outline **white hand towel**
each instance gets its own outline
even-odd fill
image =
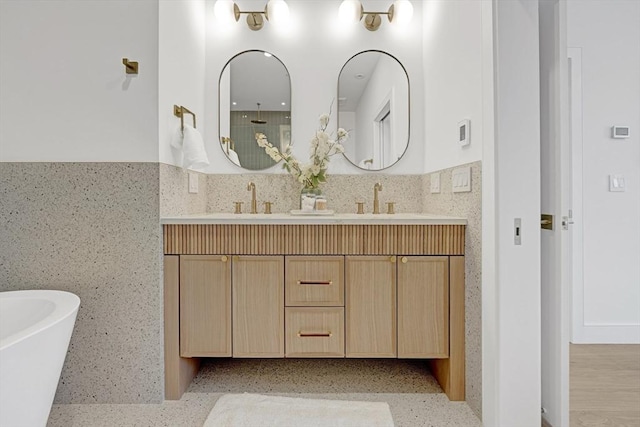
[[[183,134],[182,129],[178,126],[177,130],[176,131],[171,140],[170,145],[175,148],[179,150],[181,150],[183,146]]]
[[[209,162],[202,137],[198,130],[189,125],[185,124],[184,126],[182,147],[183,153],[183,168],[200,169],[209,165]]]

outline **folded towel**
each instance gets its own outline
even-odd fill
[[[183,153],[183,169],[201,169],[209,165],[209,162],[202,137],[198,130],[185,123],[183,132],[179,128],[177,133],[171,141],[171,146],[178,149],[182,149]]]
[[[181,150],[183,145],[183,132],[182,130],[179,126],[176,131],[171,140],[170,145],[175,148],[179,150]]]
[[[238,166],[241,166],[239,160],[237,153],[233,150],[230,149],[227,154],[229,159]]]

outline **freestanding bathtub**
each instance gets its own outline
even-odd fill
[[[68,292],[48,290],[30,290],[26,291],[0,292],[0,427],[29,426],[37,427],[46,425],[51,408],[70,340],[80,302],[77,296]]]

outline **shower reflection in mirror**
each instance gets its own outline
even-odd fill
[[[409,80],[405,69],[397,59],[386,52],[372,50],[362,52],[352,57],[343,67],[339,76],[338,91],[338,126],[350,131],[349,143],[345,145],[345,157],[352,163],[362,169],[371,170],[383,170],[395,164],[405,153],[409,140]]]
[[[229,60],[223,69],[219,82],[219,127],[221,147],[228,159],[238,166],[250,170],[261,170],[277,164],[256,144],[255,133],[264,133],[269,141],[279,149],[283,149],[290,143],[291,121],[291,89],[289,73],[283,63],[271,53],[257,50],[250,50],[238,54]]]

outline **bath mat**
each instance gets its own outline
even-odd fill
[[[335,427],[393,427],[394,423],[387,402],[365,402],[313,399],[270,396],[254,394],[225,394],[218,400],[205,422],[204,427]]]

